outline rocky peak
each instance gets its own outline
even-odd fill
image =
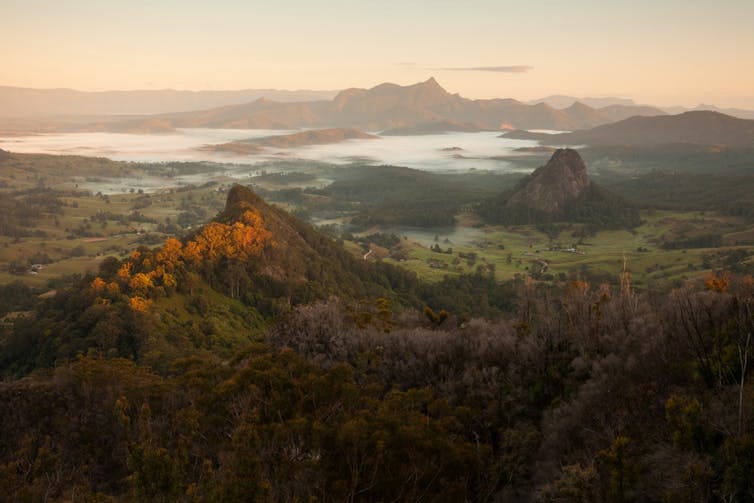
[[[433,77],[429,79],[412,85],[404,86],[388,83],[384,83],[367,90],[359,89],[349,89],[340,92],[333,101],[338,110],[367,111],[371,113],[392,113],[396,109],[420,109],[446,103],[460,98],[447,92]]]
[[[576,199],[590,183],[587,176],[585,163],[577,151],[570,149],[558,149],[553,154],[547,164],[537,169],[528,177],[523,182],[508,200],[505,206],[510,207],[523,206],[552,215],[563,209],[566,203]]]
[[[239,220],[241,216],[247,210],[253,209],[263,213],[267,213],[268,206],[264,200],[248,187],[236,184],[230,188],[227,195],[225,208],[223,212],[218,216],[218,220],[225,223],[231,223]]]

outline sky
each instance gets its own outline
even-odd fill
[[[527,101],[553,94],[627,97],[642,103],[691,106],[703,103],[754,109],[754,0],[630,0],[465,0],[278,0],[261,2],[253,0],[0,0],[0,85],[42,88],[71,88],[83,90],[139,89],[338,89],[373,86],[385,81],[408,85],[434,76],[446,90],[471,98],[510,97]]]

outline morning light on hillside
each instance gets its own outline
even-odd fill
[[[739,0],[599,2],[476,0],[461,2],[336,0],[260,2],[36,0],[0,4],[0,356],[0,502],[754,502],[754,64],[754,3]]]

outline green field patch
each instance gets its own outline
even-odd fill
[[[625,257],[635,285],[641,287],[659,283],[682,284],[685,280],[703,277],[712,268],[706,255],[716,252],[724,254],[739,248],[754,253],[754,247],[703,247],[684,249],[667,249],[661,246],[663,237],[706,232],[712,229],[745,229],[737,231],[742,237],[754,232],[741,219],[713,214],[701,215],[697,212],[669,212],[653,211],[643,215],[644,223],[632,231],[619,230],[603,231],[587,237],[578,236],[578,226],[567,226],[553,239],[533,226],[517,226],[513,227],[489,226],[474,230],[474,238],[459,244],[445,236],[463,235],[463,229],[422,229],[415,233],[408,229],[401,229],[405,238],[401,245],[407,255],[405,260],[391,261],[416,273],[421,278],[435,283],[447,275],[458,275],[492,267],[498,280],[512,279],[517,275],[533,275],[540,279],[557,281],[565,278],[590,277],[616,282]],[[466,257],[473,253],[476,259],[470,262]],[[393,232],[397,229],[381,229],[382,233]],[[437,246],[442,253],[431,251],[432,246]],[[715,264],[725,264],[724,257]],[[452,247],[452,254],[443,253]]]

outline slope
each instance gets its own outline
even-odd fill
[[[754,120],[741,119],[712,111],[694,111],[671,116],[643,117],[637,116],[614,123],[600,126],[586,130],[554,135],[520,132],[507,133],[505,137],[514,138],[536,139],[545,144],[556,145],[574,145],[605,146],[630,145],[636,147],[669,144],[724,145],[740,147],[754,147]]]
[[[34,368],[46,367],[80,354],[124,357],[138,361],[164,373],[177,358],[199,355],[209,359],[224,358],[258,338],[270,318],[288,311],[294,306],[335,296],[351,300],[386,298],[405,305],[420,305],[419,295],[425,288],[414,275],[396,267],[357,259],[340,245],[284,211],[269,205],[246,187],[236,186],[229,191],[225,210],[213,221],[182,240],[168,238],[162,247],[151,249],[141,246],[122,261],[112,257],[104,260],[98,275],[73,281],[71,285],[43,303],[33,318],[20,320],[7,338],[2,340],[1,371],[5,374],[22,374]]]

